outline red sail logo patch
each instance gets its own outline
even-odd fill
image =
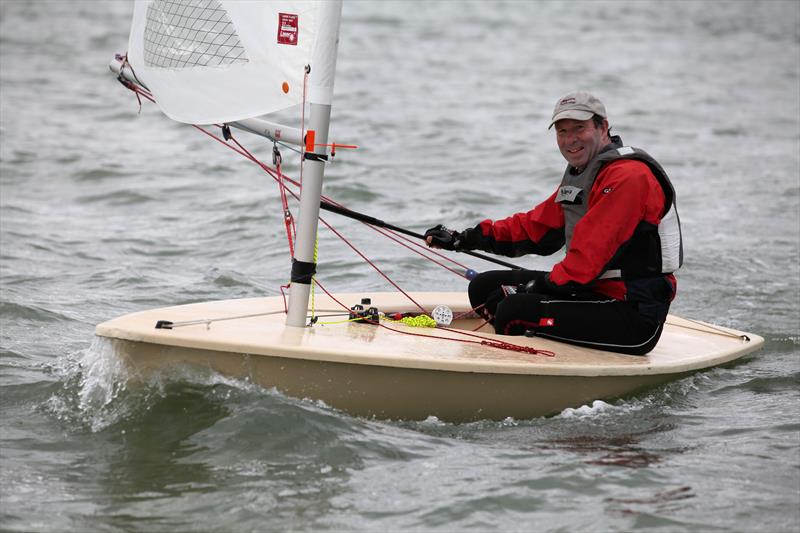
[[[278,44],[297,45],[298,39],[298,15],[294,14],[279,13],[277,41]]]

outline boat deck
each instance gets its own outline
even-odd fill
[[[358,323],[321,323],[327,321],[343,321],[347,316],[321,318],[315,326],[304,328],[285,327],[284,302],[281,296],[196,303],[134,313],[97,325],[97,336],[157,345],[235,353],[343,363],[464,372],[584,376],[614,376],[682,373],[722,364],[758,349],[764,343],[761,337],[721,327],[708,325],[670,315],[659,343],[648,356],[630,356],[568,345],[542,338],[496,335],[486,326],[476,333],[485,338],[553,352],[553,357],[445,339],[481,341],[473,337],[438,328],[418,328],[388,321],[384,327]],[[410,312],[418,309],[400,294],[394,293],[336,294],[338,300],[351,307],[367,296],[381,312]],[[457,315],[470,309],[464,293],[413,293],[412,297],[429,310],[438,305],[447,305]],[[345,312],[328,296],[316,296],[315,313],[321,315]],[[454,321],[450,328],[469,332],[482,323],[476,317]],[[160,319],[176,323],[195,320],[200,323],[167,329],[156,329],[155,325]]]

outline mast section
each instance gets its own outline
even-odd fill
[[[311,69],[309,76],[308,99],[310,106],[309,133],[314,131],[312,151],[304,154],[304,167],[299,209],[295,253],[292,265],[291,286],[286,325],[296,327],[305,327],[312,280],[316,267],[314,253],[318,228],[318,221],[327,149],[333,90],[342,6],[340,1],[324,1],[320,5],[322,22],[312,56]]]

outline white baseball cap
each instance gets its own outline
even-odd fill
[[[595,114],[607,119],[607,113],[604,105],[596,96],[584,91],[577,91],[562,96],[555,105],[549,129],[558,121],[563,119],[586,120],[590,119]]]

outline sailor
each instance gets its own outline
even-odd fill
[[[568,164],[558,188],[551,196],[528,212],[518,213],[501,220],[485,220],[465,231],[453,231],[439,224],[424,233],[428,246],[450,250],[480,250],[511,257],[528,254],[551,255],[566,246],[566,256],[548,272],[529,270],[487,271],[476,276],[469,285],[470,304],[494,325],[497,334],[541,336],[572,344],[633,355],[644,355],[656,346],[677,288],[674,273],[682,264],[682,240],[673,187],[662,166],[641,149],[625,146],[619,136],[612,136],[604,104],[590,93],[579,91],[562,96],[556,103],[549,128],[555,127],[556,143]]]

